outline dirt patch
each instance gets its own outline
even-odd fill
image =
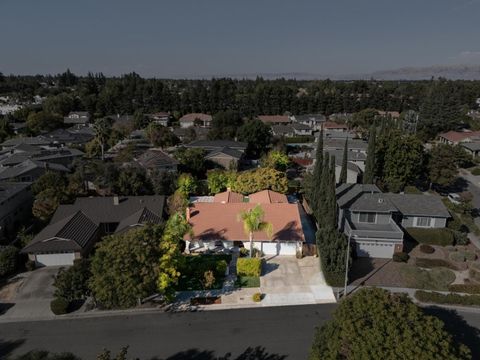
[[[12,301],[15,297],[18,288],[22,285],[23,281],[23,279],[19,278],[15,278],[4,284],[0,289],[0,300],[4,302]]]

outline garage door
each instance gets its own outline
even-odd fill
[[[254,247],[260,248],[265,255],[296,255],[296,242],[262,242]]]
[[[38,266],[54,266],[69,265],[73,265],[73,264],[75,257],[74,253],[60,253],[58,254],[40,254],[36,255],[36,261]]]
[[[356,250],[357,256],[362,257],[388,258],[392,258],[394,251],[394,245],[389,243],[367,242],[356,242]]]

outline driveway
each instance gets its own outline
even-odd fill
[[[319,259],[311,256],[298,259],[292,256],[278,256],[268,259],[264,267],[264,273],[260,280],[261,284],[260,291],[266,295],[262,302],[265,306],[331,303],[336,301],[332,288],[326,284],[324,277],[320,269]]]
[[[7,311],[0,317],[3,319],[24,319],[44,317],[55,317],[50,309],[50,303],[53,298],[54,289],[53,284],[54,278],[60,267],[44,267],[31,272],[27,272],[17,276],[21,278],[21,284],[17,289],[15,294],[8,307]]]

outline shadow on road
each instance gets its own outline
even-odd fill
[[[180,352],[174,355],[164,359],[154,358],[150,360],[182,360],[186,359],[193,360],[283,360],[288,357],[285,355],[281,355],[268,353],[262,346],[258,346],[253,348],[251,347],[247,348],[243,353],[236,357],[233,357],[229,352],[223,356],[216,356],[214,352],[206,350],[202,351],[196,349],[192,349],[185,351]]]
[[[25,341],[25,340],[21,339],[23,340],[7,341],[0,340],[0,358],[3,359],[8,357],[14,350],[22,345]]]
[[[472,359],[480,359],[480,348],[478,345],[480,342],[480,330],[468,324],[456,311],[443,308],[434,307],[424,308],[424,310],[427,314],[435,316],[442,320],[445,324],[445,328],[453,337],[456,342],[459,342],[464,344],[470,348],[472,355]]]

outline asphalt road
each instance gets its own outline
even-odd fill
[[[313,336],[315,327],[329,319],[336,304],[321,305],[216,311],[206,311],[194,313],[161,313],[68,320],[58,320],[34,322],[4,323],[0,324],[0,358],[10,355],[19,355],[34,349],[43,349],[55,352],[71,352],[85,359],[95,359],[97,354],[105,347],[116,354],[124,345],[129,345],[129,356],[139,357],[143,360],[155,358],[173,360],[181,359],[212,360],[231,353],[229,360],[258,360],[306,359]]]

